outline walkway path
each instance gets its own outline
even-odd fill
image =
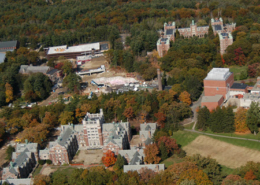
[[[193,132],[205,135],[213,136],[217,137],[228,138],[241,140],[245,140],[257,142],[260,142],[260,140],[253,139],[243,138],[238,137],[226,136],[214,134],[207,133],[194,130],[187,129],[183,129],[186,131]]]
[[[199,106],[201,105],[202,97],[204,96],[204,92],[202,92],[202,93],[198,100],[192,104],[191,108],[194,114],[193,117],[193,122],[195,122],[193,126],[192,130],[195,130],[196,125],[197,121],[197,111],[196,111]]]

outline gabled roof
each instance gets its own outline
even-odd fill
[[[0,52],[12,51],[15,49],[11,49],[17,46],[17,41],[6,41],[4,42],[0,42]]]

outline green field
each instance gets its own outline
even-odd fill
[[[234,75],[234,79],[236,80],[238,75],[238,77],[239,77],[242,71],[247,71],[247,66],[230,66],[229,68],[231,73],[232,71]]]
[[[200,135],[200,134],[195,133],[191,132],[183,131],[176,131],[178,132],[173,132],[173,136],[172,137],[177,140],[177,144],[178,144],[182,147],[183,147],[189,144],[190,143]]]
[[[179,163],[184,161],[184,159],[177,157],[179,156],[174,155],[161,162],[159,163],[161,164],[165,164],[166,169],[167,168],[171,165],[175,163]]]
[[[194,124],[194,122],[191,123],[184,126],[185,129],[192,129]]]

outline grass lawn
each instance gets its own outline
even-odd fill
[[[33,174],[32,173],[33,177],[34,177],[39,174],[43,166],[41,165],[39,165],[35,170]]]
[[[57,171],[54,172],[53,175],[58,175],[56,174],[61,175],[62,175],[65,176],[63,175],[70,176],[73,170],[77,168],[69,167],[68,165],[67,169],[65,166],[63,166],[59,168],[58,167]]]
[[[227,167],[223,165],[221,165],[221,171],[223,175],[225,175],[234,174],[232,173],[236,170],[234,169],[232,169]]]
[[[177,140],[177,144],[178,144],[182,147],[188,145],[190,143],[200,135],[200,134],[195,133],[191,132],[183,131],[176,131],[178,132],[173,132],[173,136],[172,137]]]
[[[166,169],[167,168],[171,165],[175,163],[179,163],[184,161],[184,159],[177,157],[179,156],[174,155],[161,162],[159,163],[161,164],[165,164]]]
[[[238,79],[235,77],[238,76],[239,77],[242,71],[246,71],[247,70],[247,66],[233,66],[229,67],[231,73],[232,71],[234,75],[234,79]]]
[[[217,137],[213,136],[208,136],[218,140],[228,143],[238,146],[240,146],[256,150],[260,151],[260,143],[258,142],[245,140],[241,140],[226,138]]]
[[[194,124],[194,122],[191,123],[184,126],[185,129],[192,129]]]

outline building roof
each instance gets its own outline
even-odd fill
[[[60,145],[66,148],[70,145],[67,144],[69,144],[74,136],[74,134],[73,125],[70,126],[65,128],[67,129],[63,130],[62,131],[60,135],[57,139],[56,141],[52,142],[49,143],[50,146],[48,147],[51,148],[58,144],[59,145]]]
[[[19,73],[36,73],[38,72],[46,74],[48,71],[52,69],[51,67],[47,66],[35,66],[21,65],[20,68]]]
[[[22,178],[24,179],[18,178],[20,179],[12,179],[0,180],[0,185],[1,185],[5,182],[6,182],[10,185],[31,185],[32,183],[32,182],[31,178]]]
[[[166,44],[170,44],[170,42],[168,38],[161,38],[157,41],[157,45],[160,45],[162,43],[160,42],[165,42]]]
[[[213,27],[215,31],[219,31],[223,29],[222,28],[221,25],[213,25]]]
[[[152,130],[156,130],[156,123],[143,123],[145,124],[140,124],[140,130],[143,131],[147,131],[151,129]]]
[[[13,51],[14,49],[17,45],[17,41],[6,41],[4,42],[0,42],[0,52]]]
[[[109,48],[109,47],[108,43],[103,43],[105,44],[100,44],[100,50],[108,50]]]
[[[148,164],[146,165],[124,165],[124,173],[127,173],[129,171],[137,171],[139,174],[139,170],[141,170],[143,168],[152,169],[150,170],[156,171],[156,168],[158,168],[160,172],[162,170],[163,172],[165,168],[164,164]]]
[[[53,54],[70,53],[85,52],[87,51],[98,50],[100,49],[100,43],[98,42],[96,43],[92,43],[79,45],[75,46],[67,47],[67,45],[51,47],[50,46],[47,54],[49,55]]]
[[[221,32],[223,33],[218,33],[219,35],[220,40],[228,38],[229,39],[233,39],[232,34],[231,33],[223,32],[225,33]]]
[[[145,157],[143,149],[133,149],[129,150],[119,150],[118,152],[121,156],[126,158],[126,156],[128,157],[129,161],[129,165],[137,165],[143,162],[144,157]]]
[[[243,83],[233,83],[233,84],[230,89],[246,89],[248,85]]]
[[[229,70],[229,68],[213,68],[207,75],[205,79],[203,80],[227,80],[230,75],[232,74]]]
[[[19,145],[19,142],[16,146],[16,152],[19,152],[20,153],[26,150],[27,149],[29,150],[27,151],[33,152],[37,152],[38,150],[38,143],[20,143]]]
[[[166,35],[173,35],[174,31],[174,29],[167,29],[166,31]]]
[[[214,96],[204,96],[202,97],[202,101],[200,101],[205,103],[208,102],[217,102],[224,96],[220,95],[216,95]]]
[[[0,64],[3,63],[6,57],[6,54],[4,53],[0,53]]]
[[[39,155],[49,154],[49,149],[45,149],[43,150],[39,150]]]
[[[57,69],[52,69],[46,73],[48,75],[52,75],[58,71],[60,70]]]

